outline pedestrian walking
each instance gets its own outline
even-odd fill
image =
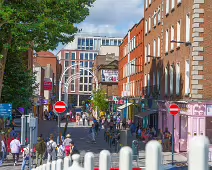
[[[23,156],[23,160],[21,170],[25,170],[25,169],[27,162],[28,160],[29,162],[29,145],[27,145],[23,150],[22,154]]]
[[[21,147],[20,142],[17,138],[19,137],[17,136],[14,137],[16,138],[12,140],[10,144],[10,147],[13,158],[14,166],[16,166],[18,162],[19,158],[20,151]]]
[[[1,139],[0,144],[0,168],[2,166],[3,162],[3,151],[4,153],[3,147],[3,143]]]
[[[89,137],[90,137],[92,142],[96,142],[95,137],[96,137],[95,126],[93,123],[89,131]]]
[[[44,138],[39,137],[38,139],[38,143],[36,145],[36,167],[42,165],[43,161],[43,158],[45,154],[46,150],[46,144],[43,139]],[[40,160],[40,165],[38,162],[39,158]]]
[[[50,140],[51,141],[47,142],[47,149],[48,157],[47,161],[50,162],[56,160],[56,151],[57,145],[55,141],[54,142],[54,137],[52,133],[50,136]]]
[[[57,152],[57,158],[59,159],[63,159],[65,156],[65,148],[61,143],[58,147]]]
[[[67,133],[66,138],[63,142],[63,145],[64,147],[69,146],[71,141],[72,141],[71,136],[72,135],[68,134]]]
[[[82,115],[83,126],[85,126],[85,120],[86,116],[84,112]]]
[[[71,156],[75,154],[80,154],[79,150],[76,148],[74,142],[72,142],[74,141],[70,142],[70,154]]]
[[[87,125],[90,126],[90,117],[88,113],[86,118],[87,122]]]

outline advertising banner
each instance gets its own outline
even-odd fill
[[[102,70],[102,81],[105,82],[118,82],[118,70]]]
[[[49,78],[45,78],[44,81],[44,90],[52,91],[53,87],[53,84],[51,79]]]

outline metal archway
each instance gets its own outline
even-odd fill
[[[59,85],[59,101],[61,101],[61,92],[62,88],[61,90],[62,86],[62,80],[66,72],[67,71],[71,68],[76,66],[80,66],[80,64],[78,63],[76,64],[74,64],[66,68],[62,74],[60,78]],[[93,76],[96,83],[96,89],[98,89],[98,80],[94,73],[89,70],[91,69],[87,69],[85,68],[79,67],[79,69],[86,70],[87,71]]]

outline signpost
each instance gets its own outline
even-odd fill
[[[180,110],[179,106],[175,104],[171,104],[169,107],[169,112],[172,116],[172,166],[174,163],[174,146],[175,148],[174,144],[175,140],[174,142],[174,116],[176,116],[180,111]]]
[[[0,117],[7,118],[12,116],[12,104],[0,104]]]
[[[58,138],[57,141],[59,145],[60,140],[59,136],[60,138],[60,115],[64,113],[66,110],[67,106],[65,102],[63,101],[59,101],[57,102],[56,102],[53,108],[54,112],[57,114],[58,118]]]

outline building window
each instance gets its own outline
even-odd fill
[[[69,65],[69,61],[65,61],[65,67],[68,67]]]
[[[175,40],[174,35],[174,26],[171,26],[171,41],[174,40]],[[174,43],[171,43],[171,50],[174,50]]]
[[[67,81],[69,77],[70,76],[65,76],[65,83],[67,83]]]
[[[88,77],[84,77],[84,83],[88,83]]]
[[[83,90],[83,86],[84,85],[80,84],[80,90],[78,90],[82,92]]]
[[[179,95],[180,93],[180,65],[178,62],[176,65],[176,94]]]
[[[147,63],[148,59],[147,58],[148,52],[148,48],[149,47],[145,46],[145,63]]]
[[[89,83],[92,83],[92,77],[89,77]]]
[[[148,20],[146,20],[145,23],[145,34],[149,33],[148,32]]]
[[[80,60],[84,60],[84,53],[80,53]]]
[[[122,40],[118,40],[118,44],[119,46],[122,42]]]
[[[88,53],[85,53],[85,58],[83,59],[88,60]]]
[[[114,40],[114,45],[117,46],[117,40]]]
[[[154,38],[153,45],[153,57],[156,57],[156,40]]]
[[[90,39],[90,46],[94,47],[93,46],[93,39]]]
[[[89,60],[93,60],[93,53],[89,53]]]
[[[90,46],[89,40],[90,39],[86,38],[86,46],[90,47],[88,46]]]
[[[185,94],[189,94],[190,92],[190,64],[189,60],[186,60],[185,63]]]
[[[154,15],[154,28],[156,25],[157,20],[156,22],[156,15],[157,17],[156,13],[157,14],[155,10]]]
[[[65,58],[66,60],[70,60],[70,53],[65,53]]]
[[[110,44],[108,38],[106,41],[106,45],[109,46]]]
[[[96,59],[97,53],[94,53],[94,61]]]
[[[148,0],[145,0],[145,6],[147,10],[148,7]]]
[[[186,42],[190,42],[190,14],[187,14],[186,17]]]
[[[181,21],[178,21],[177,24],[177,42],[180,42],[181,40]],[[177,43],[177,47],[181,46],[180,45],[180,43]]]
[[[151,31],[151,17],[149,17],[149,22],[148,20],[149,24],[149,31]]]
[[[148,44],[148,52],[147,61],[150,62],[150,54],[151,56],[150,49],[151,51],[150,47],[151,49],[150,44]]]
[[[157,88],[159,91],[160,87],[160,72],[158,70],[157,75]]]
[[[169,41],[169,32],[167,28],[166,33],[166,42],[165,46],[166,44],[165,48],[165,52],[168,53]]]
[[[170,75],[170,94],[173,94],[173,89],[174,79],[173,75],[174,77],[173,73],[174,74],[173,70],[173,66],[170,66],[170,73],[169,71]]]
[[[175,0],[172,0],[171,10],[172,9],[174,9],[175,5]]]
[[[85,40],[86,39],[82,38],[82,46],[85,46]]]
[[[161,11],[159,6],[158,13],[158,23],[162,22],[161,21]]]
[[[158,37],[158,42],[157,46],[158,46],[157,52],[157,56],[160,57],[161,48],[160,47],[160,37]]]
[[[71,91],[74,92],[75,92],[75,84],[71,84]]]
[[[148,74],[147,77],[147,83],[148,91],[148,95],[150,95],[150,74]]]
[[[83,77],[80,77],[80,83],[83,83]]]
[[[166,67],[165,70],[165,95],[168,95],[168,72]]]
[[[89,91],[92,91],[92,85],[89,85]]]
[[[78,38],[78,46],[81,46],[82,45],[82,41],[81,38]]]
[[[72,53],[72,60],[76,60],[76,53]]]
[[[169,1],[171,0],[166,0],[166,15],[169,14],[169,8],[170,4]]]
[[[88,91],[88,88],[87,90],[88,86],[86,85],[84,85],[84,91]]]
[[[106,43],[105,39],[102,39],[102,45],[106,45]]]

